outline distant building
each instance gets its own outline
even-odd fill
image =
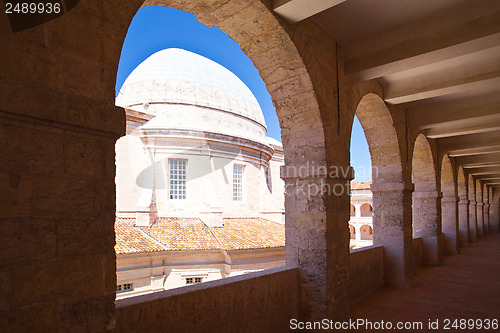
[[[117,298],[173,288],[193,283],[204,282],[268,268],[284,265],[285,251],[284,247],[285,241],[284,225],[260,218],[225,218],[221,227],[210,227],[198,218],[159,218],[150,226],[136,227],[134,218],[118,218],[115,225],[116,237],[117,271]]]
[[[127,134],[116,143],[117,186],[116,213],[117,292],[139,293],[164,289],[211,280],[250,271],[284,265],[284,184],[280,177],[280,166],[284,164],[283,149],[279,142],[266,136],[266,125],[259,104],[247,86],[229,70],[202,56],[181,49],[166,49],[153,54],[136,68],[125,81],[115,103],[126,110]]]
[[[371,245],[373,240],[373,208],[372,193],[370,189],[371,181],[367,182],[355,182],[351,184],[351,196],[350,215],[349,226],[351,242],[351,245],[355,245],[355,247],[359,247]]]

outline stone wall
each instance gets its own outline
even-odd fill
[[[111,4],[81,1],[78,5],[66,14],[40,25],[17,32],[11,30],[7,14],[0,15],[0,42],[3,51],[0,60],[0,185],[0,240],[2,244],[0,252],[0,326],[2,331],[79,332],[99,332],[113,330],[115,288],[114,217],[115,201],[114,168],[114,143],[119,136],[124,134],[125,124],[124,111],[114,107],[114,88],[116,71],[122,42],[127,27],[105,18],[115,16]]]
[[[290,319],[298,317],[298,302],[300,290],[299,272],[297,268],[280,267],[260,272],[250,273],[243,276],[238,276],[136,297],[116,301],[117,332],[173,332],[270,332],[288,331]]]
[[[384,283],[384,250],[382,246],[371,246],[359,249],[352,250],[350,254],[350,296],[353,301],[366,295],[383,287]]]

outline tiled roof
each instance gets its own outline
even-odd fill
[[[120,254],[146,252],[155,252],[164,250],[162,246],[161,246],[138,229],[134,227],[135,218],[116,218],[115,223],[115,232],[116,236],[115,253]]]
[[[262,248],[283,247],[285,246],[285,225],[260,218],[224,218],[224,227],[217,227],[211,228],[220,241],[223,247],[227,250]]]
[[[141,227],[142,230],[157,240],[165,246],[167,250],[189,250],[212,249],[220,249],[221,247],[217,240],[210,231],[209,227],[198,218],[168,218],[160,217],[150,227]]]
[[[210,228],[198,218],[168,218],[162,217],[157,219],[150,227],[134,227],[135,218],[116,218],[115,228],[116,236],[115,250],[117,254],[164,251],[224,249],[228,250],[285,247],[285,226],[281,224],[260,218],[224,218],[224,227],[218,227]]]
[[[351,190],[369,190],[372,183],[371,181],[367,181],[365,182],[357,182],[351,183]]]

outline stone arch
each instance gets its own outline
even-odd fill
[[[361,205],[360,208],[361,217],[372,217],[373,215],[373,210],[372,206],[368,203],[365,203]]]
[[[477,232],[478,238],[484,237],[484,222],[483,209],[484,205],[483,198],[483,188],[480,180],[478,178],[475,182],[476,204],[476,218]]]
[[[441,190],[442,194],[441,203],[441,212],[442,230],[444,238],[444,248],[447,254],[454,254],[458,252],[458,225],[457,202],[457,196],[452,166],[449,158],[446,154],[442,157],[441,164]]]
[[[367,93],[360,101],[356,109],[355,113],[360,122],[366,137],[371,157],[373,171],[372,176],[373,184],[398,182],[402,182],[403,178],[399,142],[392,117],[390,112],[382,98],[376,94],[372,93]]]
[[[413,227],[413,231],[414,237],[421,237],[423,241],[423,260],[425,264],[434,265],[439,265],[441,258],[441,231],[440,218],[438,214],[439,195],[437,191],[435,166],[431,148],[427,139],[423,134],[419,134],[414,143],[412,158],[412,179],[415,189],[412,197]]]
[[[355,217],[356,215],[356,209],[354,205],[352,204],[350,204],[350,215],[351,217]]]
[[[469,213],[468,209],[469,205],[467,194],[467,187],[463,167],[459,165],[457,175],[457,190],[459,202],[458,203],[458,208],[459,242],[460,247],[468,246],[469,242],[468,230],[469,228]]]
[[[373,230],[371,226],[366,224],[360,227],[360,239],[363,240],[372,240],[373,238]]]
[[[350,239],[354,240],[355,238],[356,240],[356,231],[355,227],[351,224],[349,224]]]
[[[282,176],[285,181],[285,225],[287,230],[286,245],[286,265],[311,268],[304,280],[306,299],[323,300],[321,309],[315,308],[314,311],[324,312],[334,298],[338,304],[348,300],[347,292],[327,287],[327,276],[323,273],[334,274],[334,270],[324,268],[332,263],[336,266],[348,265],[348,235],[345,226],[348,220],[348,196],[330,196],[318,190],[313,196],[299,189],[311,185],[322,188],[324,178],[317,178],[308,168],[313,161],[314,166],[323,167],[327,165],[327,153],[325,141],[325,132],[331,127],[323,126],[324,107],[333,103],[320,102],[323,92],[331,89],[314,89],[312,79],[318,84],[324,71],[309,71],[305,63],[317,65],[310,57],[311,50],[303,51],[310,46],[301,43],[295,44],[296,35],[288,32],[286,24],[278,20],[261,0],[239,1],[197,0],[190,1],[168,0],[146,0],[142,6],[166,6],[189,12],[196,15],[198,21],[210,27],[215,26],[222,30],[232,39],[239,44],[242,50],[251,60],[266,84],[276,110],[280,125],[286,166],[282,170]],[[325,250],[332,246],[339,250],[331,251],[336,254],[327,260],[320,256],[313,255],[311,251]],[[303,240],[311,244],[306,251],[300,250]],[[335,235],[335,242],[325,236],[328,232]],[[327,206],[343,207],[339,210],[335,209],[326,210]],[[306,58],[300,57],[303,52],[309,52]],[[343,223],[338,223],[339,216],[343,217]],[[318,237],[318,232],[324,233],[322,237]],[[335,298],[330,294],[335,292]],[[316,315],[322,317],[325,313]],[[331,61],[333,68],[335,63]]]
[[[373,217],[373,245],[383,245],[387,254],[385,265],[385,282],[389,285],[402,287],[406,285],[406,278],[412,274],[412,268],[407,263],[411,260],[409,251],[405,250],[411,247],[411,226],[406,211],[410,209],[409,204],[409,192],[405,187],[400,146],[393,116],[382,98],[377,93],[369,92],[361,98],[355,110],[356,115],[363,129],[369,148],[372,165],[372,183],[371,187],[373,208],[375,213]]]
[[[114,105],[114,92],[116,68],[127,26],[143,0],[130,0],[118,5],[105,1],[97,7],[93,1],[81,1],[71,13],[13,36],[9,32],[5,34],[5,47],[16,52],[9,52],[6,70],[2,75],[4,94],[11,97],[2,102],[3,109],[11,113],[25,116],[33,128],[44,125],[38,136],[31,136],[30,140],[52,143],[33,154],[37,160],[50,162],[49,155],[56,161],[62,161],[61,152],[68,155],[61,164],[48,168],[34,177],[38,185],[48,188],[48,197],[56,199],[53,206],[46,207],[47,218],[68,232],[57,234],[57,240],[71,245],[76,255],[66,258],[57,258],[49,251],[41,258],[25,258],[35,270],[50,268],[75,267],[75,275],[86,278],[85,269],[98,268],[102,273],[92,285],[82,287],[83,294],[92,293],[105,315],[96,317],[113,327],[115,261],[113,228],[114,218],[114,145],[117,138],[124,133],[124,113],[118,111]],[[318,105],[308,74],[289,37],[277,23],[278,19],[259,0],[241,1],[173,1],[150,1],[149,4],[164,4],[198,14],[199,21],[208,22],[213,21],[239,43],[260,71],[269,88],[285,133],[283,137],[287,164],[301,167],[307,160],[325,164],[325,138]],[[346,285],[346,267],[337,251],[326,250],[326,239],[335,238],[341,227],[346,244],[349,238],[344,224],[328,223],[329,234],[335,237],[326,237],[326,205],[323,195],[311,199],[290,197],[287,204],[294,214],[287,215],[287,227],[287,260],[291,265],[309,268],[303,277],[305,298],[317,300],[315,317],[326,317],[323,309],[317,310],[334,299],[342,303],[348,292],[332,286],[332,275],[338,277],[334,284]],[[58,303],[64,293],[63,287],[54,285],[54,291],[46,300],[52,304]],[[50,322],[59,317],[68,307],[61,308],[46,316]],[[312,244],[307,248],[292,247],[301,239]],[[73,213],[79,207],[92,207],[76,217]],[[82,227],[88,229],[87,236],[99,233],[100,237],[84,237],[80,231]],[[317,72],[328,66],[335,68],[336,62],[325,61]],[[93,284],[104,286],[101,293],[90,290]],[[74,297],[74,304],[83,304],[85,297]],[[23,151],[16,163],[33,153]],[[67,197],[68,187],[74,188],[75,197]],[[312,181],[306,174],[299,186]],[[330,215],[336,219],[338,214],[334,206]],[[294,27],[293,32],[301,32],[302,24]],[[323,89],[335,96],[334,89],[319,88]],[[61,178],[61,169],[70,170]],[[347,219],[347,203],[342,207]],[[30,64],[29,69],[21,68],[24,64]],[[231,29],[222,28],[221,21]],[[4,24],[1,29],[8,30],[8,24]],[[34,76],[30,68],[38,69]],[[313,51],[306,58],[314,58]],[[19,94],[18,90],[24,90],[27,94]],[[52,182],[57,186],[44,186]],[[89,217],[97,223],[89,223]],[[70,225],[66,214],[71,217]],[[74,31],[74,38],[69,38]]]
[[[472,175],[470,173],[467,178],[468,184],[468,188],[469,210],[469,238],[471,242],[477,241],[478,236],[477,233],[477,219],[476,196],[476,190],[475,181]]]
[[[285,161],[287,165],[300,164],[304,159],[303,154],[307,154],[309,159],[320,157],[323,161],[325,153],[323,129],[318,102],[314,97],[315,93],[308,71],[295,45],[290,36],[277,19],[260,0],[252,0],[243,2],[233,1],[221,2],[214,0],[195,0],[189,1],[167,0],[142,0],[142,6],[165,6],[189,12],[196,15],[198,21],[210,27],[216,26],[223,31],[232,39],[239,44],[242,50],[252,61],[266,85],[273,101],[282,131],[283,146],[285,151]],[[317,156],[310,156],[311,145],[320,148]],[[308,138],[304,137],[306,129],[311,130],[316,130],[315,134]],[[291,116],[299,110],[302,115],[300,119]],[[239,17],[244,24],[235,24],[235,16]],[[297,100],[299,95],[311,97],[301,99],[300,106]],[[258,18],[257,22],[249,18]],[[296,139],[300,131],[300,140]],[[296,142],[304,142],[300,146]],[[300,78],[300,84],[296,83]]]

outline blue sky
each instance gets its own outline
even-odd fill
[[[216,27],[209,28],[197,21],[195,15],[175,9],[164,7],[143,7],[136,14],[129,28],[123,47],[117,74],[116,89],[116,95],[123,83],[133,69],[152,54],[163,49],[175,47],[187,50],[204,56],[218,63],[227,68],[240,78],[250,89],[257,99],[263,112],[268,129],[267,135],[281,141],[279,124],[271,98],[257,70],[253,65],[251,61],[241,50],[238,44],[222,31]],[[353,127],[353,135],[351,141],[351,165],[355,167],[356,175],[355,181],[365,181],[371,179],[371,175],[366,172],[371,169],[368,149],[364,135],[360,125],[356,120]]]

